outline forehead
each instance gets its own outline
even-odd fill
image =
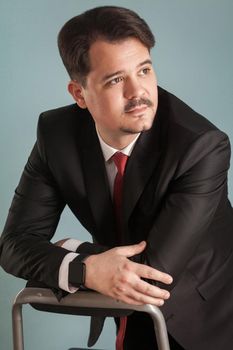
[[[115,42],[110,42],[103,40],[98,40],[93,43],[89,51],[89,56],[91,68],[90,74],[95,73],[103,73],[110,72],[117,70],[123,70],[132,69],[142,62],[150,58],[150,54],[148,48],[137,39],[133,38],[128,38],[121,41]]]

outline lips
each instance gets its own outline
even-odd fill
[[[133,99],[129,100],[127,104],[125,106],[125,110],[124,108],[125,113],[130,113],[134,112],[141,111],[145,110],[145,108],[154,106],[153,105],[153,103],[147,98],[142,98],[138,99]]]
[[[142,105],[134,107],[130,109],[125,113],[132,113],[136,112],[134,113],[142,112],[148,108],[148,106],[146,105]]]

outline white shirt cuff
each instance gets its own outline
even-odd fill
[[[80,244],[84,243],[83,242],[76,239],[71,238],[67,240],[63,243],[62,248],[64,248],[70,251],[75,252],[76,252],[76,251]]]
[[[65,256],[63,259],[59,269],[59,288],[60,288],[70,293],[74,293],[79,289],[76,287],[72,287],[74,286],[69,285],[68,280],[69,267],[69,263],[75,259],[79,254],[71,252],[66,255]],[[63,246],[64,248],[64,245]]]

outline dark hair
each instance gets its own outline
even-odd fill
[[[69,20],[61,29],[58,36],[58,44],[60,55],[71,79],[78,80],[84,87],[86,82],[86,78],[91,69],[89,57],[89,50],[92,44],[99,38],[107,41],[114,42],[120,41],[129,37],[133,37],[139,39],[149,50],[155,45],[155,39],[147,23],[134,12],[126,8],[111,6],[104,6],[89,10]]]

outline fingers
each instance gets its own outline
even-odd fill
[[[115,298],[124,302],[131,304],[137,305],[150,304],[158,306],[162,306],[163,305],[165,300],[166,300],[170,297],[170,293],[167,291],[151,285],[139,279],[137,283],[132,283],[132,285],[128,285],[124,287],[115,289],[114,298]]]
[[[149,304],[153,305],[158,306],[158,307],[163,305],[164,304],[164,300],[160,299],[151,298],[142,296],[142,298],[140,294],[138,296],[135,292],[135,294],[131,296],[129,295],[125,295],[118,299],[119,300],[125,303],[133,305],[142,305]]]
[[[116,298],[124,302],[136,305],[150,304],[158,306],[162,306],[166,300],[170,298],[170,293],[166,290],[153,285],[141,279],[141,278],[145,278],[169,284],[172,282],[172,277],[169,275],[146,265],[137,264],[128,260],[128,261],[125,265],[125,269],[121,278],[119,279],[115,293],[117,297]]]
[[[142,241],[141,243],[135,245],[113,248],[106,252],[95,255],[91,255],[85,260],[86,266],[86,277],[85,286],[88,288],[93,289],[103,294],[126,303],[137,305],[148,304],[159,306],[163,305],[164,301],[169,298],[170,294],[165,290],[144,281],[143,278],[161,282],[168,284],[172,283],[172,277],[169,275],[144,264],[140,264],[130,261],[127,257],[137,254],[145,249],[146,242]]]
[[[142,264],[133,263],[137,267],[136,274],[143,278],[149,279],[161,282],[167,284],[171,284],[173,280],[171,276],[158,270],[146,265]],[[120,247],[117,247],[117,253],[126,257],[130,257],[140,253],[144,250],[146,246],[146,243],[147,242],[143,241],[138,244]]]
[[[140,253],[144,250],[146,246],[146,242],[144,241],[141,242],[137,244],[125,246],[119,247],[116,248],[119,254],[124,256],[126,257],[130,257]]]
[[[167,284],[171,284],[173,280],[171,276],[169,274],[165,273],[146,265],[136,263],[132,263],[134,264],[135,272],[138,276],[148,279],[160,282]]]
[[[121,301],[134,305],[142,305],[149,304],[154,305],[159,307],[163,305],[164,303],[164,299],[149,297],[151,296],[144,295],[135,291],[133,291],[133,293],[122,297],[123,300]]]
[[[166,290],[150,284],[140,279],[136,282],[134,286],[135,290],[144,295],[149,296],[153,298],[158,298],[163,300],[167,300],[170,296],[170,293]]]

